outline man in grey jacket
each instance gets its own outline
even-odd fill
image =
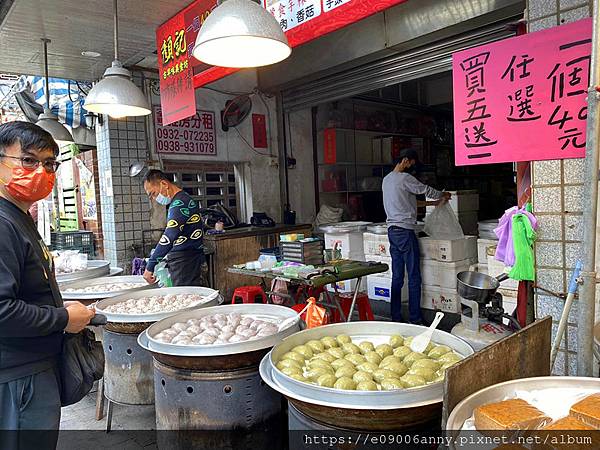
[[[401,306],[401,291],[404,284],[405,268],[408,274],[409,304],[409,322],[422,325],[422,318],[420,306],[421,294],[421,278],[419,245],[415,232],[417,221],[417,206],[426,205],[437,205],[441,200],[450,198],[450,193],[436,190],[422,183],[409,173],[413,170],[418,161],[418,156],[416,151],[412,149],[404,149],[396,160],[394,170],[384,178],[382,187],[384,207],[387,215],[388,233],[392,263],[391,320],[399,323],[403,321]],[[436,201],[424,202],[417,202],[417,195],[423,195]]]

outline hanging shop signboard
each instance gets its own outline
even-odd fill
[[[453,69],[455,152],[455,165],[469,165],[585,157],[587,106],[587,90],[589,82],[591,51],[592,19],[585,19],[577,22],[458,52],[453,55]]]
[[[198,109],[193,116],[183,119],[171,124],[167,125],[163,123],[162,107],[155,106],[154,110],[156,137],[156,148],[158,153],[209,156],[217,156],[217,145],[215,125],[216,125],[215,113],[211,111],[206,111]]]
[[[195,98],[193,83],[192,60],[189,54],[185,31],[184,15],[181,12],[159,27],[156,32],[157,51],[160,82],[160,91],[161,105],[163,109],[163,119],[165,124],[169,124],[193,115],[196,111]]]
[[[389,8],[398,4],[403,3],[408,0],[271,0],[262,0],[263,6],[276,18],[286,35],[289,45],[293,48],[313,40]],[[237,71],[236,69],[217,67],[212,67],[194,75],[194,87],[200,87]]]

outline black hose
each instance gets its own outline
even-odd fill
[[[521,326],[517,319],[508,314],[504,313],[503,313],[501,317],[506,318],[510,321],[509,322],[513,325],[513,327],[516,331],[521,330],[522,327]]]

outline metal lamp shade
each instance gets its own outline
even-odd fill
[[[38,116],[38,120],[35,125],[37,125],[52,135],[53,139],[61,145],[72,144],[74,140],[70,132],[64,125],[60,123],[57,117],[48,109],[44,107],[44,112]]]
[[[142,91],[131,80],[131,75],[129,71],[123,68],[118,61],[114,61],[111,67],[106,69],[103,78],[91,90],[87,96],[84,106],[86,110],[99,114],[107,114],[114,118],[120,118],[130,116],[142,116],[150,114],[151,112],[148,102]]]
[[[251,0],[227,0],[217,7],[206,19],[199,32],[192,52],[194,57],[207,64],[224,67],[240,68],[264,66],[282,61],[292,53],[286,37],[276,19],[265,9]]]

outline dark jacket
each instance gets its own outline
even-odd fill
[[[68,313],[64,307],[54,275],[52,259],[30,216],[8,201],[0,197],[0,383],[32,374],[44,370],[54,363],[61,350],[64,329],[68,321]]]

